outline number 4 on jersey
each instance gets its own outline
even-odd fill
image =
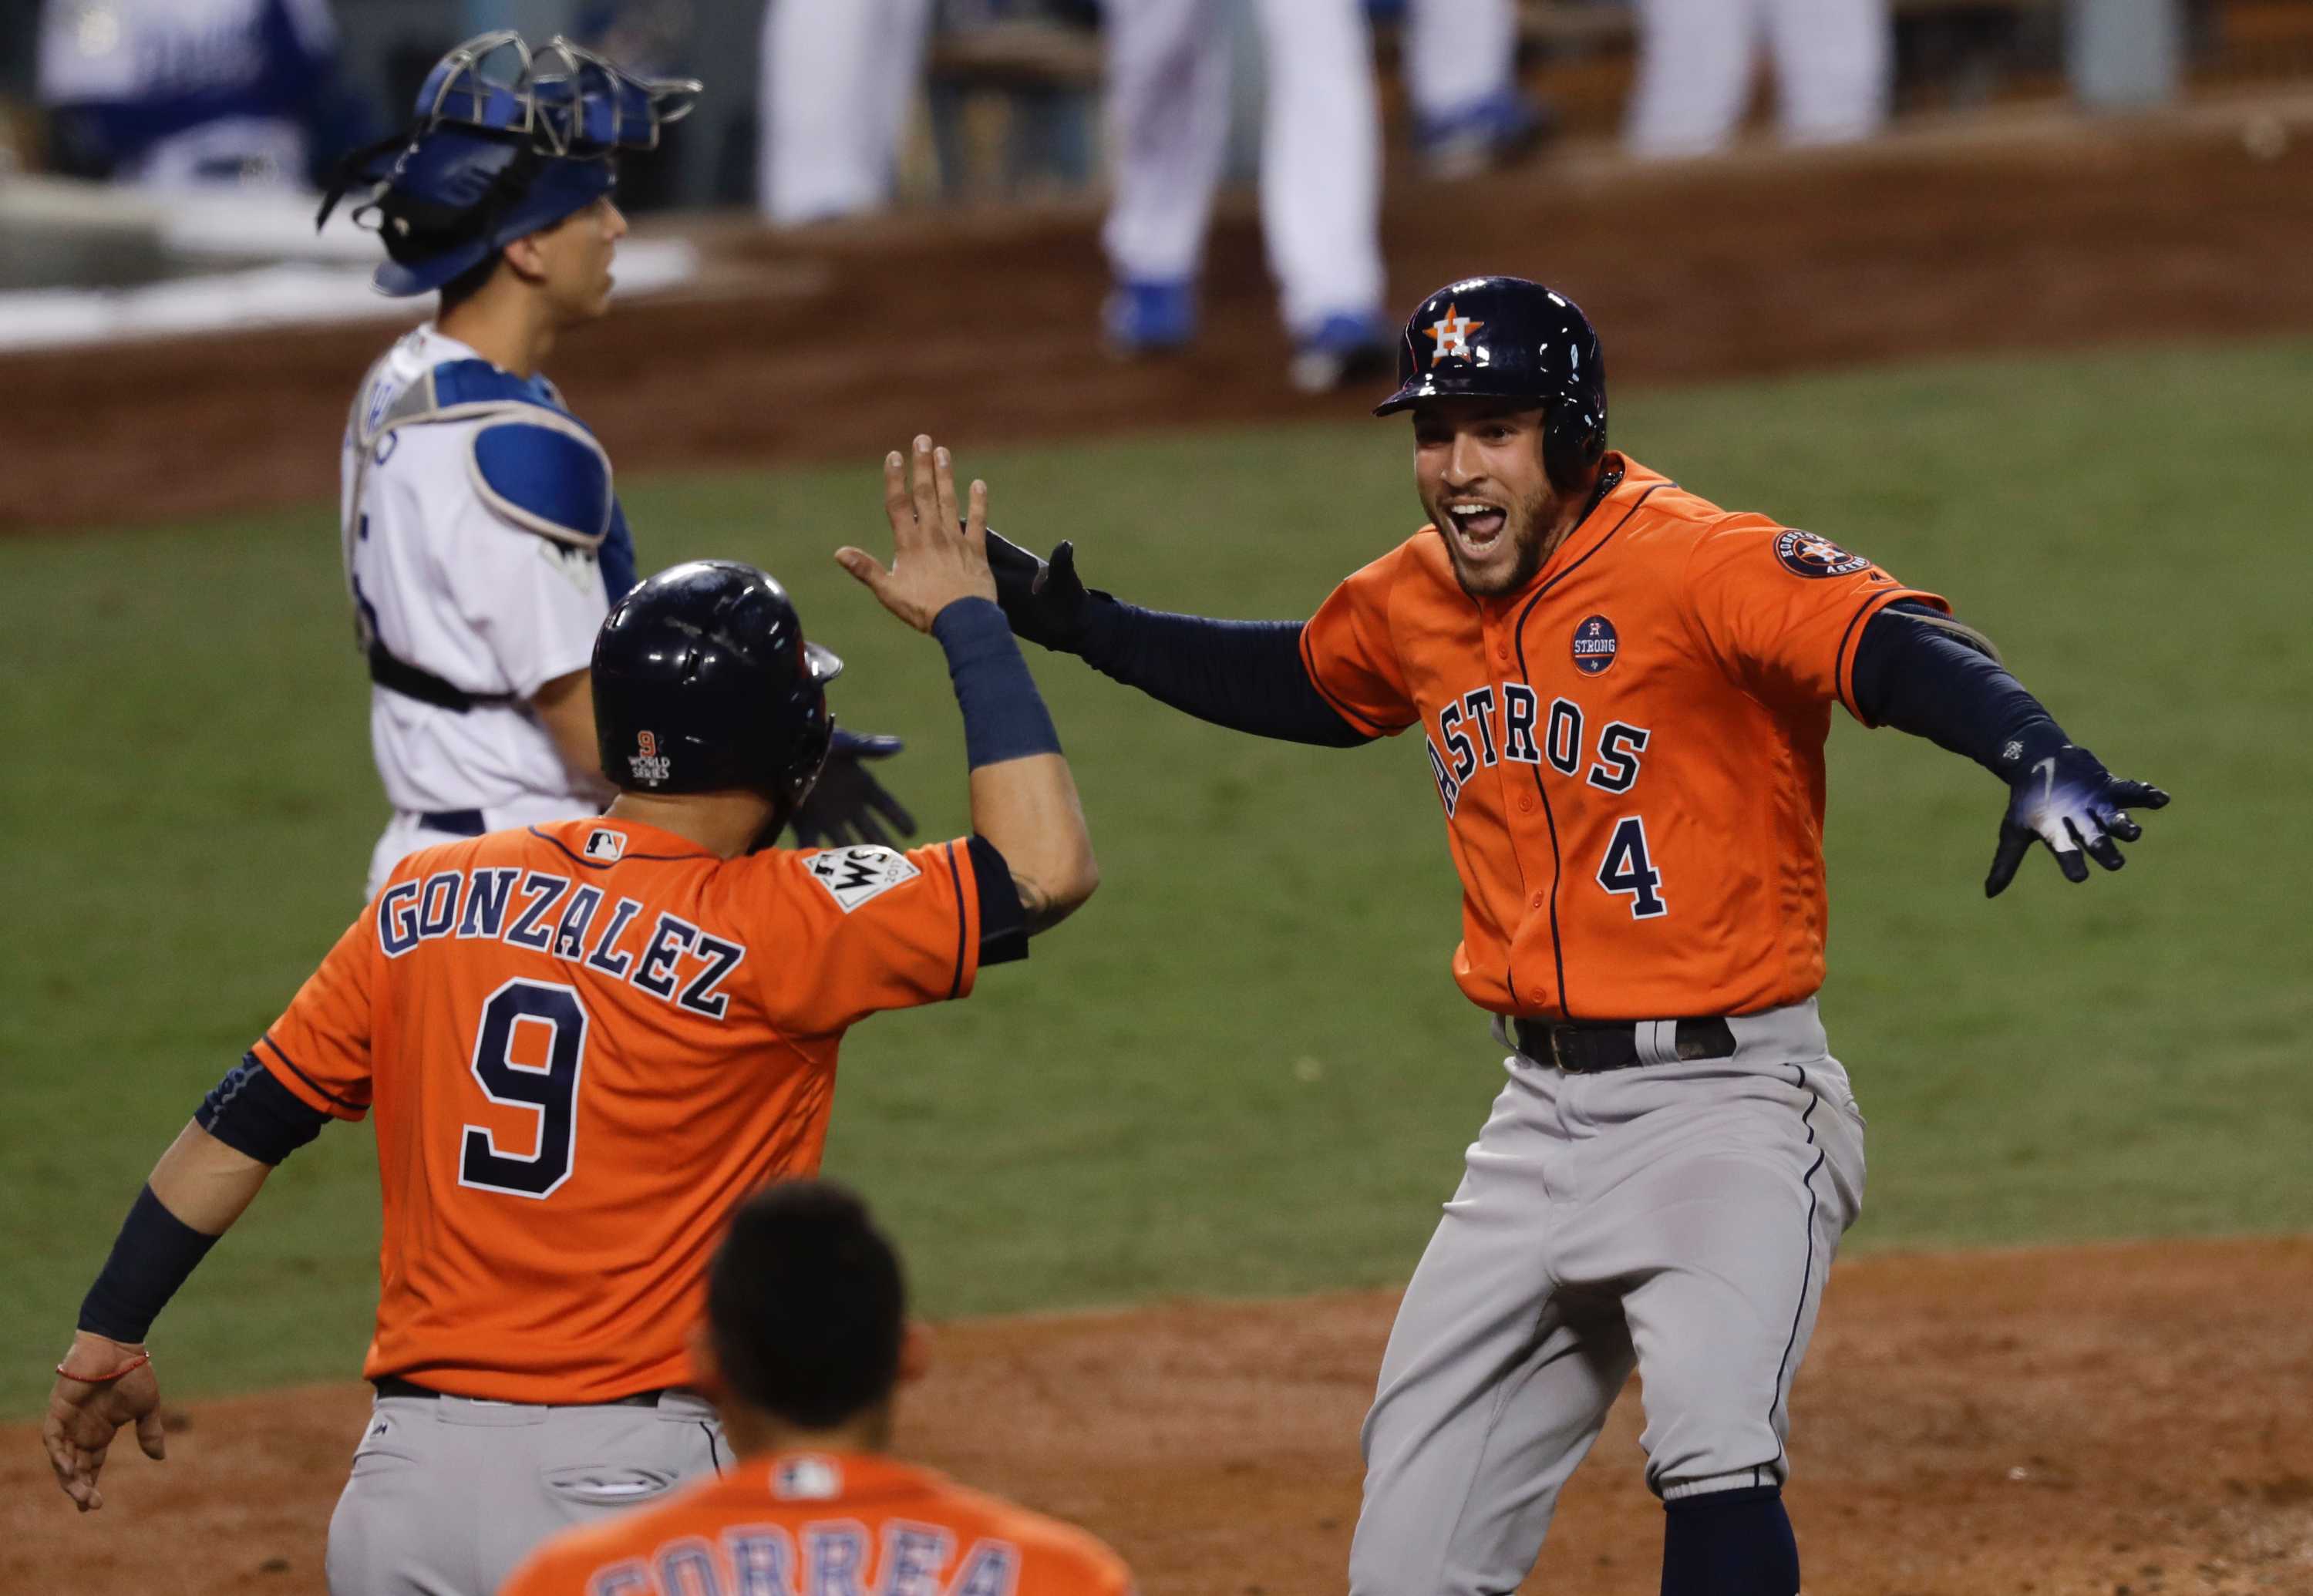
[[[1667,904],[1659,891],[1661,872],[1650,863],[1642,818],[1632,815],[1618,821],[1597,874],[1599,884],[1610,893],[1631,895],[1631,913],[1634,919],[1652,918],[1667,913]]]

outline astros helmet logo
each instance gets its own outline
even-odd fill
[[[1445,315],[1425,331],[1436,345],[1430,359],[1433,366],[1447,356],[1473,358],[1469,336],[1486,323],[1460,315],[1456,305],[1450,303]]]

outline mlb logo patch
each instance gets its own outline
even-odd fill
[[[857,845],[813,854],[805,865],[812,877],[825,888],[847,914],[893,887],[919,876],[921,872],[903,856],[890,848],[875,845]]]
[[[622,857],[628,842],[622,833],[605,827],[599,827],[590,832],[583,850],[584,857],[592,861],[605,863],[614,862]]]
[[[829,1500],[840,1495],[841,1487],[840,1471],[831,1459],[821,1456],[805,1454],[782,1459],[774,1472],[773,1488],[776,1497],[790,1500]]]

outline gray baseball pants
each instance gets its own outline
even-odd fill
[[[1587,1451],[1634,1366],[1642,1377],[1648,1485],[1665,1499],[1782,1482],[1789,1389],[1808,1343],[1834,1247],[1859,1211],[1864,1181],[1863,1120],[1810,1001],[1730,1022],[1737,1051],[1724,1060],[1666,1059],[1671,1027],[1649,1021],[1636,1027],[1645,1067],[1578,1075],[1518,1054],[1403,1299],[1362,1435],[1367,1475],[1350,1568],[1352,1596],[1473,1596],[1515,1591],[1538,1556],[1561,1487]]]
[[[711,1406],[694,1395],[670,1391],[654,1406],[545,1406],[451,1398],[378,1398],[329,1530],[326,1570],[330,1596],[492,1596],[520,1561],[547,1538],[568,1526],[657,1498],[685,1479],[717,1471],[732,1459]]]

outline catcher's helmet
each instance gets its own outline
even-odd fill
[[[639,584],[611,611],[599,633],[592,659],[592,685],[599,756],[604,775],[621,789],[654,793],[687,793],[739,789],[761,792],[776,801],[778,824],[806,798],[826,757],[833,727],[823,689],[843,668],[836,655],[805,639],[798,615],[781,585],[760,569],[731,560],[700,560],[673,567]]]
[[[390,259],[375,271],[375,287],[388,295],[410,295],[441,287],[518,238],[550,227],[613,190],[617,150],[654,148],[662,127],[689,114],[702,86],[694,80],[638,78],[558,35],[534,53],[516,32],[502,31],[476,36],[451,51],[432,69],[418,93],[413,128],[348,155],[321,206],[317,227],[350,189],[369,188],[353,216],[380,232]]]
[[[1497,397],[1531,401],[1547,410],[1543,461],[1554,483],[1575,483],[1604,454],[1606,438],[1606,397],[1602,350],[1596,331],[1577,304],[1542,284],[1510,276],[1480,276],[1453,282],[1428,296],[1408,320],[1399,350],[1400,387],[1374,412],[1382,416],[1412,407],[1424,399],[1461,396]]]

